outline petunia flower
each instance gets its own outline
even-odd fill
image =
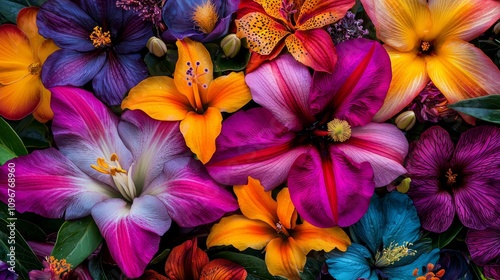
[[[413,144],[413,148],[409,155],[406,165],[411,181],[411,185],[408,194],[414,203],[424,229],[434,232],[444,232],[449,228],[456,214],[465,227],[476,229],[482,229],[495,224],[500,212],[500,195],[498,181],[498,162],[500,162],[500,128],[489,126],[481,126],[470,129],[463,133],[455,147],[447,131],[438,126],[434,126],[422,133],[420,139]]]
[[[116,0],[47,0],[41,7],[37,20],[40,34],[47,38],[51,38],[61,49],[53,53],[43,65],[42,78],[43,83],[47,88],[66,85],[83,86],[91,81],[94,92],[99,99],[109,106],[120,104],[126,92],[142,80],[148,76],[147,68],[138,51],[145,47],[148,39],[153,35],[151,22],[143,21],[141,17],[132,10],[127,11],[116,6]]]
[[[239,7],[238,18],[235,22],[237,27],[237,36],[246,37],[250,50],[261,56],[260,59],[272,59],[278,55],[285,46],[297,61],[318,71],[322,71],[331,73],[334,69],[337,58],[335,47],[329,33],[322,28],[343,18],[347,11],[355,4],[355,0],[309,0],[305,1],[289,0],[273,1],[257,0],[253,1],[247,0],[242,0]],[[253,54],[252,60],[260,57]]]
[[[498,265],[500,261],[500,246],[497,245],[500,244],[500,227],[496,228],[493,227],[480,230],[469,229],[465,240],[472,259],[477,265],[484,266],[490,266],[489,270],[493,273],[500,273],[500,266]]]
[[[263,187],[258,180],[248,177],[248,184],[235,186],[233,189],[236,194],[241,211],[243,215],[234,215],[222,218],[219,223],[213,226],[207,239],[207,247],[231,245],[241,251],[250,248],[258,250],[265,248],[265,262],[268,270],[272,275],[285,277],[289,279],[300,279],[299,272],[303,271],[306,261],[306,255],[313,250],[318,251],[323,250],[328,252],[336,248],[344,252],[350,244],[349,238],[343,230],[337,227],[327,228],[318,228],[305,221],[301,224],[297,224],[297,212],[292,202],[287,188],[282,189],[277,195],[276,201],[271,196],[271,192],[265,192]]]
[[[346,252],[339,252],[335,250],[327,254],[327,263],[330,274],[338,280],[365,279],[373,280],[384,279],[416,280],[413,271],[427,265],[436,263],[439,257],[439,249],[432,249],[429,240],[420,240],[420,223],[415,208],[407,195],[397,192],[390,192],[382,198],[375,194],[371,200],[370,206],[367,212],[360,221],[349,228],[353,242]]]
[[[377,33],[377,38],[383,41],[391,59],[393,78],[391,85],[383,106],[375,116],[375,121],[384,121],[395,115],[412,101],[424,88],[430,79],[446,98],[450,104],[466,99],[491,94],[497,94],[500,87],[500,72],[497,66],[479,49],[467,42],[479,36],[500,18],[500,2],[496,0],[373,0],[361,0],[365,10],[375,26]],[[469,122],[473,122],[472,117],[463,117]]]
[[[161,237],[170,227],[172,219],[182,227],[191,227],[215,221],[225,213],[237,209],[237,204],[231,194],[211,179],[201,164],[193,159],[181,136],[177,122],[157,122],[138,111],[125,112],[120,120],[89,92],[77,88],[57,87],[51,89],[54,118],[52,125],[53,135],[58,148],[35,151],[29,155],[16,158],[0,167],[0,199],[4,202],[8,201],[6,181],[9,164],[16,164],[16,210],[23,212],[30,211],[45,217],[70,220],[92,215],[105,240],[111,256],[126,276],[132,278],[140,276],[158,249]]]
[[[189,1],[179,0],[168,0],[165,4],[162,10],[163,19],[168,29],[162,34],[162,38],[167,41],[174,41],[177,39],[181,40],[187,38],[204,43],[213,41],[227,34],[230,25],[232,21],[232,15],[238,9],[239,0],[193,0]]]
[[[286,181],[293,201],[300,215],[308,222],[320,227],[348,226],[360,219],[366,211],[375,186],[383,187],[407,171],[401,166],[408,149],[407,140],[399,129],[391,124],[381,124],[369,122],[382,103],[390,82],[390,65],[387,54],[379,43],[365,39],[355,39],[337,45],[339,59],[334,72],[330,74],[316,72],[312,77],[307,67],[299,63],[290,55],[284,55],[263,65],[254,72],[247,74],[246,79],[255,102],[265,107],[237,112],[224,121],[221,134],[217,140],[217,150],[212,159],[206,166],[212,177],[221,183],[231,185],[245,184],[247,175],[260,180],[268,191]]]
[[[217,280],[221,279],[244,280],[247,276],[247,272],[242,266],[225,259],[217,259],[210,261],[207,254],[197,246],[197,239],[196,239],[186,241],[180,245],[173,248],[168,257],[165,266],[166,279],[171,280],[182,280],[186,279],[201,280]]]
[[[0,26],[0,116],[10,119],[15,120],[21,119],[31,113],[39,122],[46,122],[53,118],[53,113],[50,107],[50,92],[43,86],[40,75],[44,63],[49,55],[53,52],[58,49],[52,40],[47,40],[38,34],[38,28],[36,24],[36,16],[39,10],[38,6],[21,9],[17,17],[17,26],[10,24],[4,24]]]
[[[251,100],[250,90],[246,84],[242,72],[237,73],[233,72],[228,75],[213,79],[213,65],[207,49],[200,43],[187,38],[176,43],[179,50],[179,58],[177,62],[173,79],[165,76],[149,77],[130,90],[129,94],[122,103],[122,109],[142,110],[154,119],[165,121],[180,121],[180,128],[187,145],[196,156],[204,163],[209,161],[216,149],[215,141],[220,133],[222,124],[222,117],[221,112],[235,112]]]

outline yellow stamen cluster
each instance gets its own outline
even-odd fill
[[[110,163],[103,158],[97,158],[97,165],[91,165],[92,168],[101,173],[111,175],[116,187],[124,199],[131,201],[137,196],[137,192],[136,187],[131,177],[131,173],[132,165],[129,171],[122,168],[119,162],[118,156],[114,152],[110,157]]]
[[[127,171],[122,168],[118,160],[118,156],[114,153],[113,153],[110,158],[111,163],[106,161],[104,158],[98,158],[97,161],[97,165],[91,165],[91,167],[97,171],[102,173],[105,174],[109,174],[115,177],[116,173],[127,173]]]
[[[196,6],[192,14],[192,19],[195,24],[203,33],[207,34],[213,31],[216,25],[218,18],[216,7],[211,1],[212,0],[207,0],[204,4]]]
[[[453,174],[453,172],[450,167],[445,176],[447,179],[447,184],[450,185],[451,185],[456,182],[456,177],[457,179],[458,174]]]
[[[431,271],[434,270],[434,265],[431,263],[430,262],[427,266],[427,272],[425,275],[417,277],[415,280],[439,280],[444,276],[445,272],[444,268],[439,270],[436,272]],[[416,268],[413,272],[413,276],[418,276],[418,268]]]
[[[95,48],[98,48],[111,45],[110,31],[102,32],[102,27],[96,26],[93,30],[89,37],[93,44]]]
[[[374,266],[379,267],[385,267],[393,264],[403,258],[403,257],[415,255],[417,251],[412,249],[407,248],[413,244],[408,242],[404,242],[403,245],[398,246],[398,243],[391,242],[389,246],[383,249],[382,252],[379,251],[376,253]]]
[[[49,265],[49,269],[57,276],[61,276],[64,272],[65,273],[69,272],[71,268],[71,264],[67,263],[65,259],[58,260],[53,256],[49,256],[51,257],[46,257],[46,260]]]
[[[421,48],[423,52],[424,51],[425,52],[430,50],[431,44],[429,42],[425,41],[424,40],[421,44]]]
[[[31,75],[36,75],[40,73],[41,71],[41,67],[40,63],[34,62],[35,63],[31,63],[28,67],[28,70]]]
[[[347,121],[344,120],[334,119],[327,124],[327,129],[329,133],[328,133],[331,139],[336,142],[343,142],[347,140],[351,137],[351,128]]]

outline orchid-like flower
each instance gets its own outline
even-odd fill
[[[131,90],[129,94],[122,103],[122,109],[142,110],[154,119],[165,121],[180,121],[180,128],[187,145],[196,156],[204,163],[209,161],[216,149],[215,141],[220,133],[222,125],[222,112],[235,112],[251,100],[250,90],[246,84],[242,72],[237,73],[233,72],[226,76],[213,78],[213,65],[207,49],[200,43],[187,38],[177,42],[179,53],[179,58],[177,62],[173,79],[165,76],[148,77]]]
[[[237,209],[237,204],[231,194],[213,181],[200,163],[193,159],[181,136],[177,122],[157,122],[138,111],[124,112],[121,121],[89,92],[77,88],[57,87],[51,89],[54,118],[52,125],[53,133],[58,149],[53,148],[36,151],[28,155],[14,159],[0,168],[1,188],[0,200],[7,202],[7,181],[8,165],[16,164],[16,210],[33,212],[45,217],[53,218],[78,219],[91,214],[106,242],[112,257],[127,277],[139,277],[158,249],[161,237],[170,227],[172,219],[182,227],[191,227],[215,221],[225,213]]]
[[[374,118],[377,121],[384,121],[396,114],[411,102],[424,88],[428,83],[430,79],[446,98],[450,104],[466,99],[491,94],[497,94],[500,87],[500,72],[497,66],[479,49],[467,42],[479,36],[500,18],[500,1],[494,0],[361,0],[366,12],[374,24],[379,39],[383,41],[391,59],[393,78],[391,85],[383,106]],[[472,117],[463,117],[469,122],[473,122]]]
[[[286,181],[293,201],[300,215],[311,224],[324,227],[351,225],[361,218],[366,211],[375,186],[380,187],[388,184],[406,171],[402,166],[409,144],[400,130],[395,125],[371,123],[371,119],[381,106],[390,83],[390,63],[387,53],[379,43],[365,39],[354,39],[337,45],[339,60],[333,73],[316,72],[312,77],[308,68],[298,62],[290,55],[284,55],[263,65],[255,71],[247,75],[246,79],[255,101],[264,107],[237,112],[225,120],[221,134],[217,140],[217,150],[212,159],[206,166],[212,177],[223,184],[234,185],[245,184],[248,176],[258,179],[268,191]]]
[[[313,250],[319,251],[323,250],[328,252],[336,248],[344,252],[350,244],[349,236],[339,227],[325,228],[318,228],[305,221],[301,224],[297,224],[297,212],[292,202],[287,188],[282,189],[278,194],[275,201],[271,196],[271,192],[265,192],[259,181],[249,177],[247,185],[234,186],[233,190],[236,194],[241,211],[243,215],[234,215],[222,218],[220,222],[213,226],[207,240],[207,247],[226,245],[231,245],[241,251],[250,248],[259,250],[265,248],[266,253],[265,262],[270,273],[275,276],[281,276],[290,279],[300,279],[299,272],[303,271],[306,261],[306,255]]]
[[[21,9],[17,17],[17,26],[10,24],[5,24],[0,26],[0,115],[8,119],[16,120],[24,117],[31,113],[39,122],[46,122],[53,118],[53,113],[50,107],[50,93],[43,85],[41,79],[41,72],[42,66],[50,54],[59,48],[51,40],[47,40],[38,34],[38,29],[36,23],[36,16],[39,10],[38,6]]]
[[[291,0],[280,0],[276,1],[258,0],[253,1],[243,0],[239,7],[239,18],[235,21],[237,28],[237,36],[246,37],[249,46],[252,51],[263,57],[253,56],[252,59],[272,59],[278,55],[285,46],[297,61],[318,71],[322,71],[331,73],[334,69],[337,58],[334,44],[328,32],[322,28],[341,19],[354,4],[355,0],[309,0],[305,1]]]

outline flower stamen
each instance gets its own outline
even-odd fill
[[[445,176],[447,179],[447,185],[451,185],[455,183],[456,183],[456,179],[458,175],[459,174],[453,174],[453,171],[449,168]]]
[[[131,201],[137,196],[137,192],[136,187],[131,177],[133,164],[128,171],[122,168],[119,162],[118,156],[114,152],[110,157],[111,162],[107,161],[103,158],[97,158],[97,165],[90,165],[93,169],[101,173],[111,175],[116,187],[125,200]]]
[[[41,72],[41,68],[42,68],[40,64],[41,63],[33,62],[35,63],[31,63],[28,67],[28,70],[31,75],[36,75],[40,73]]]
[[[196,6],[192,14],[192,19],[195,24],[203,33],[208,34],[212,32],[215,28],[218,18],[216,7],[210,0],[207,0],[204,4]]]
[[[96,26],[93,30],[89,37],[93,44],[95,48],[100,48],[106,46],[110,46],[111,44],[110,32],[109,31],[103,32],[103,31],[102,27]]]
[[[186,64],[187,64],[188,69],[186,72],[186,78],[187,84],[189,87],[193,87],[195,102],[196,112],[199,113],[203,113],[204,109],[199,95],[198,87],[200,86],[204,89],[205,89],[209,88],[207,84],[202,84],[199,80],[200,77],[206,74],[210,71],[208,68],[204,68],[202,73],[197,75],[198,71],[198,70],[201,65],[200,61],[196,61],[194,69],[192,63],[188,61]]]
[[[334,119],[332,121],[328,122],[327,126],[328,134],[333,141],[338,142],[343,142],[347,140],[351,137],[351,128],[347,121],[344,120]]]
[[[398,243],[391,242],[389,246],[383,249],[382,251],[378,251],[375,256],[375,261],[374,265],[377,267],[385,267],[393,264],[403,258],[403,257],[415,255],[417,251],[412,249],[407,248],[413,244],[408,242],[404,242],[403,245],[398,246]]]
[[[71,268],[71,264],[67,263],[65,259],[57,260],[54,256],[50,256],[45,258],[49,266],[50,271],[56,276],[60,276],[64,273],[65,273],[69,272]]]

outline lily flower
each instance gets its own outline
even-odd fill
[[[13,120],[21,119],[31,113],[39,122],[46,122],[53,118],[53,113],[50,107],[50,92],[43,85],[41,79],[41,74],[42,66],[49,55],[59,48],[51,40],[47,40],[38,34],[38,28],[36,24],[36,18],[39,8],[37,7],[22,8],[17,17],[17,26],[10,24],[4,24],[0,26],[0,116]]]
[[[53,53],[43,65],[42,78],[43,84],[48,88],[59,86],[83,86],[89,82],[92,82],[93,91],[99,99],[109,106],[120,104],[126,92],[132,87],[148,76],[147,68],[139,51],[144,48],[149,38],[153,36],[152,23],[144,20],[132,10],[125,10],[116,6],[116,0],[47,0],[41,7],[37,17],[37,22],[40,34],[46,38],[51,38],[61,49]]]
[[[16,210],[23,212],[30,211],[45,217],[70,220],[92,215],[105,240],[111,256],[126,276],[132,278],[139,277],[158,249],[161,237],[170,227],[172,219],[182,227],[191,227],[215,221],[225,213],[237,209],[236,202],[230,193],[212,180],[200,163],[191,158],[191,154],[185,145],[176,122],[157,122],[138,111],[125,112],[120,120],[89,92],[77,88],[57,87],[51,89],[54,118],[52,125],[53,133],[58,149],[53,148],[36,151],[26,156],[16,158],[0,167],[0,177],[1,201],[7,202],[7,175],[10,164],[16,164]]]
[[[253,55],[251,59],[274,59],[282,50],[285,46],[297,61],[316,70],[331,73],[334,69],[337,58],[334,44],[328,32],[322,28],[343,18],[347,11],[355,4],[355,0],[315,0],[307,1],[287,0],[275,1],[257,0],[253,1],[247,0],[242,0],[239,9],[238,18],[235,22],[237,27],[237,35],[241,38],[246,37],[250,50],[260,56]]]
[[[237,73],[233,72],[226,76],[220,76],[213,80],[213,65],[207,49],[200,43],[187,38],[176,43],[179,50],[179,57],[177,62],[173,79],[165,76],[148,77],[132,89],[121,105],[122,109],[142,110],[154,119],[165,121],[180,121],[180,129],[188,147],[204,163],[209,161],[216,149],[215,141],[220,133],[222,125],[222,112],[235,112],[251,100],[250,90],[246,84],[242,72]]]
[[[429,240],[420,240],[420,223],[415,208],[407,195],[394,191],[383,197],[379,197],[375,194],[371,201],[369,209],[360,221],[350,227],[353,244],[344,252],[333,251],[327,254],[326,262],[330,274],[338,280],[365,279],[371,280],[388,279],[415,280],[414,270],[437,262],[439,258],[439,249],[433,249]]]
[[[500,2],[495,0],[434,0],[430,1],[420,0],[361,0],[366,12],[374,24],[377,32],[377,38],[383,41],[391,59],[393,79],[384,104],[380,110],[375,116],[374,121],[384,121],[395,115],[405,107],[423,90],[430,80],[446,98],[450,104],[466,99],[492,94],[497,94],[500,87],[500,72],[497,66],[479,49],[467,42],[480,35],[498,20],[500,13]],[[465,116],[467,122],[474,123],[473,118]]]
[[[265,192],[263,187],[258,180],[249,177],[247,185],[234,186],[233,190],[236,194],[241,211],[243,215],[234,215],[222,218],[219,223],[213,226],[207,239],[207,247],[231,245],[241,251],[250,248],[259,250],[265,248],[265,262],[269,272],[275,276],[281,276],[290,279],[301,279],[299,274],[303,269],[306,262],[306,255],[312,250],[318,251],[323,250],[328,252],[336,248],[344,252],[350,244],[349,236],[339,227],[325,228],[318,228],[305,221],[301,224],[297,224],[297,211],[292,203],[288,189],[284,188],[278,193],[276,201],[271,196],[271,192]]]
[[[366,211],[375,187],[384,186],[406,172],[402,164],[408,150],[408,143],[402,132],[394,125],[369,122],[382,104],[390,82],[390,62],[386,52],[379,43],[365,39],[353,39],[337,45],[339,60],[333,73],[316,72],[312,77],[309,69],[287,54],[265,64],[245,76],[254,100],[263,107],[238,112],[226,119],[217,142],[217,150],[212,159],[206,166],[210,174],[215,180],[228,185],[245,184],[247,175],[260,180],[267,190],[271,190],[286,181],[294,204],[303,218],[316,226],[326,227],[351,225],[361,218]]]

